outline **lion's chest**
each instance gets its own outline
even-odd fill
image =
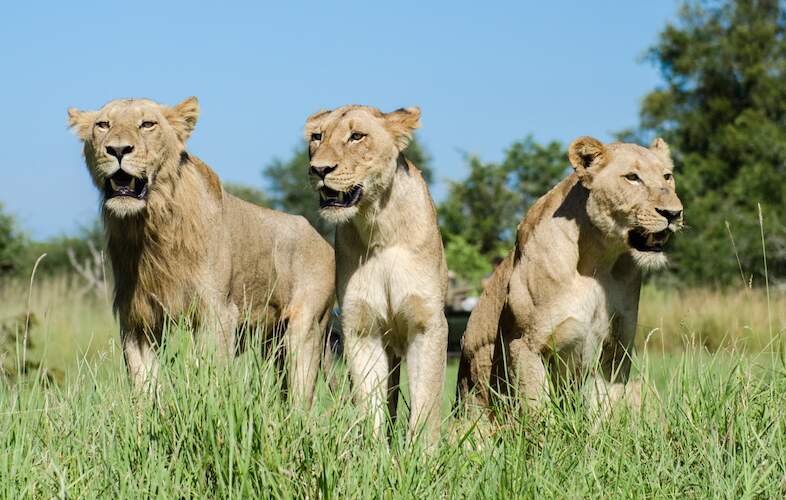
[[[593,362],[601,350],[604,343],[612,333],[612,324],[618,310],[614,294],[609,294],[608,288],[610,284],[600,279],[579,276],[571,286],[566,288],[539,316],[541,331],[547,332],[546,349],[562,356],[572,358],[586,367]]]
[[[442,309],[439,277],[436,270],[418,260],[417,256],[405,248],[396,246],[376,251],[347,272],[345,276],[337,276],[339,293],[339,302],[342,312],[344,330],[373,331],[395,336],[403,336],[424,325],[435,314]]]

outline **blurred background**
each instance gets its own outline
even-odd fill
[[[726,0],[722,1],[429,3],[423,2],[312,4],[292,2],[264,5],[257,3],[57,3],[45,6],[19,2],[4,6],[0,29],[2,73],[0,92],[4,119],[0,121],[0,341],[0,358],[8,375],[26,367],[10,366],[20,330],[27,332],[35,363],[44,363],[56,377],[81,357],[103,356],[118,332],[111,314],[111,277],[106,272],[97,196],[84,166],[79,141],[66,128],[66,108],[96,109],[113,98],[146,97],[172,105],[193,94],[201,100],[201,117],[188,148],[217,171],[228,190],[250,201],[306,217],[331,241],[331,229],[316,217],[317,200],[306,184],[307,157],[301,130],[308,114],[349,103],[371,104],[385,111],[404,106],[421,106],[423,127],[406,153],[425,173],[437,204],[451,276],[449,311],[454,317],[454,340],[493,266],[510,248],[516,225],[531,204],[569,172],[566,145],[578,135],[648,144],[656,135],[666,138],[674,155],[678,191],[685,205],[686,229],[671,245],[672,265],[668,271],[649,277],[643,295],[639,338],[664,351],[695,345],[708,349],[767,349],[786,326],[786,3],[773,0]],[[33,287],[28,284],[34,264],[43,253]]]

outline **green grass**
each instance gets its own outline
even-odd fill
[[[494,422],[457,418],[448,414],[455,384],[455,362],[448,368],[442,441],[431,451],[406,443],[404,422],[398,422],[391,446],[371,436],[369,425],[350,400],[345,377],[334,392],[321,382],[314,408],[308,412],[290,408],[282,399],[272,364],[252,350],[224,369],[195,358],[189,347],[191,333],[178,326],[169,332],[158,402],[132,397],[116,346],[114,322],[104,301],[77,297],[51,284],[34,292],[34,307],[40,323],[31,333],[36,345],[30,355],[67,373],[64,383],[47,387],[29,377],[0,387],[0,497],[96,497],[141,498],[229,497],[340,498],[678,497],[706,498],[783,497],[786,493],[786,369],[777,355],[722,350],[711,354],[702,346],[680,352],[650,349],[637,357],[637,373],[646,388],[644,408],[638,415],[621,408],[601,425],[579,407],[548,407],[541,412],[520,414]],[[18,314],[11,298],[22,290],[7,290],[3,313]]]

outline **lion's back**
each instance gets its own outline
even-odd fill
[[[295,302],[331,302],[334,287],[335,259],[333,248],[304,217],[285,213],[249,203],[224,192],[224,215],[232,248],[233,275],[234,287],[248,295],[250,285],[261,289],[257,295],[267,293],[266,301],[272,301],[283,307],[291,306]]]

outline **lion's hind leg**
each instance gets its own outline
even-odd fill
[[[287,327],[284,333],[284,350],[286,354],[285,364],[289,397],[295,404],[308,408],[312,403],[325,337],[322,325],[326,323],[317,315],[311,313],[307,308],[293,308],[287,319]]]

